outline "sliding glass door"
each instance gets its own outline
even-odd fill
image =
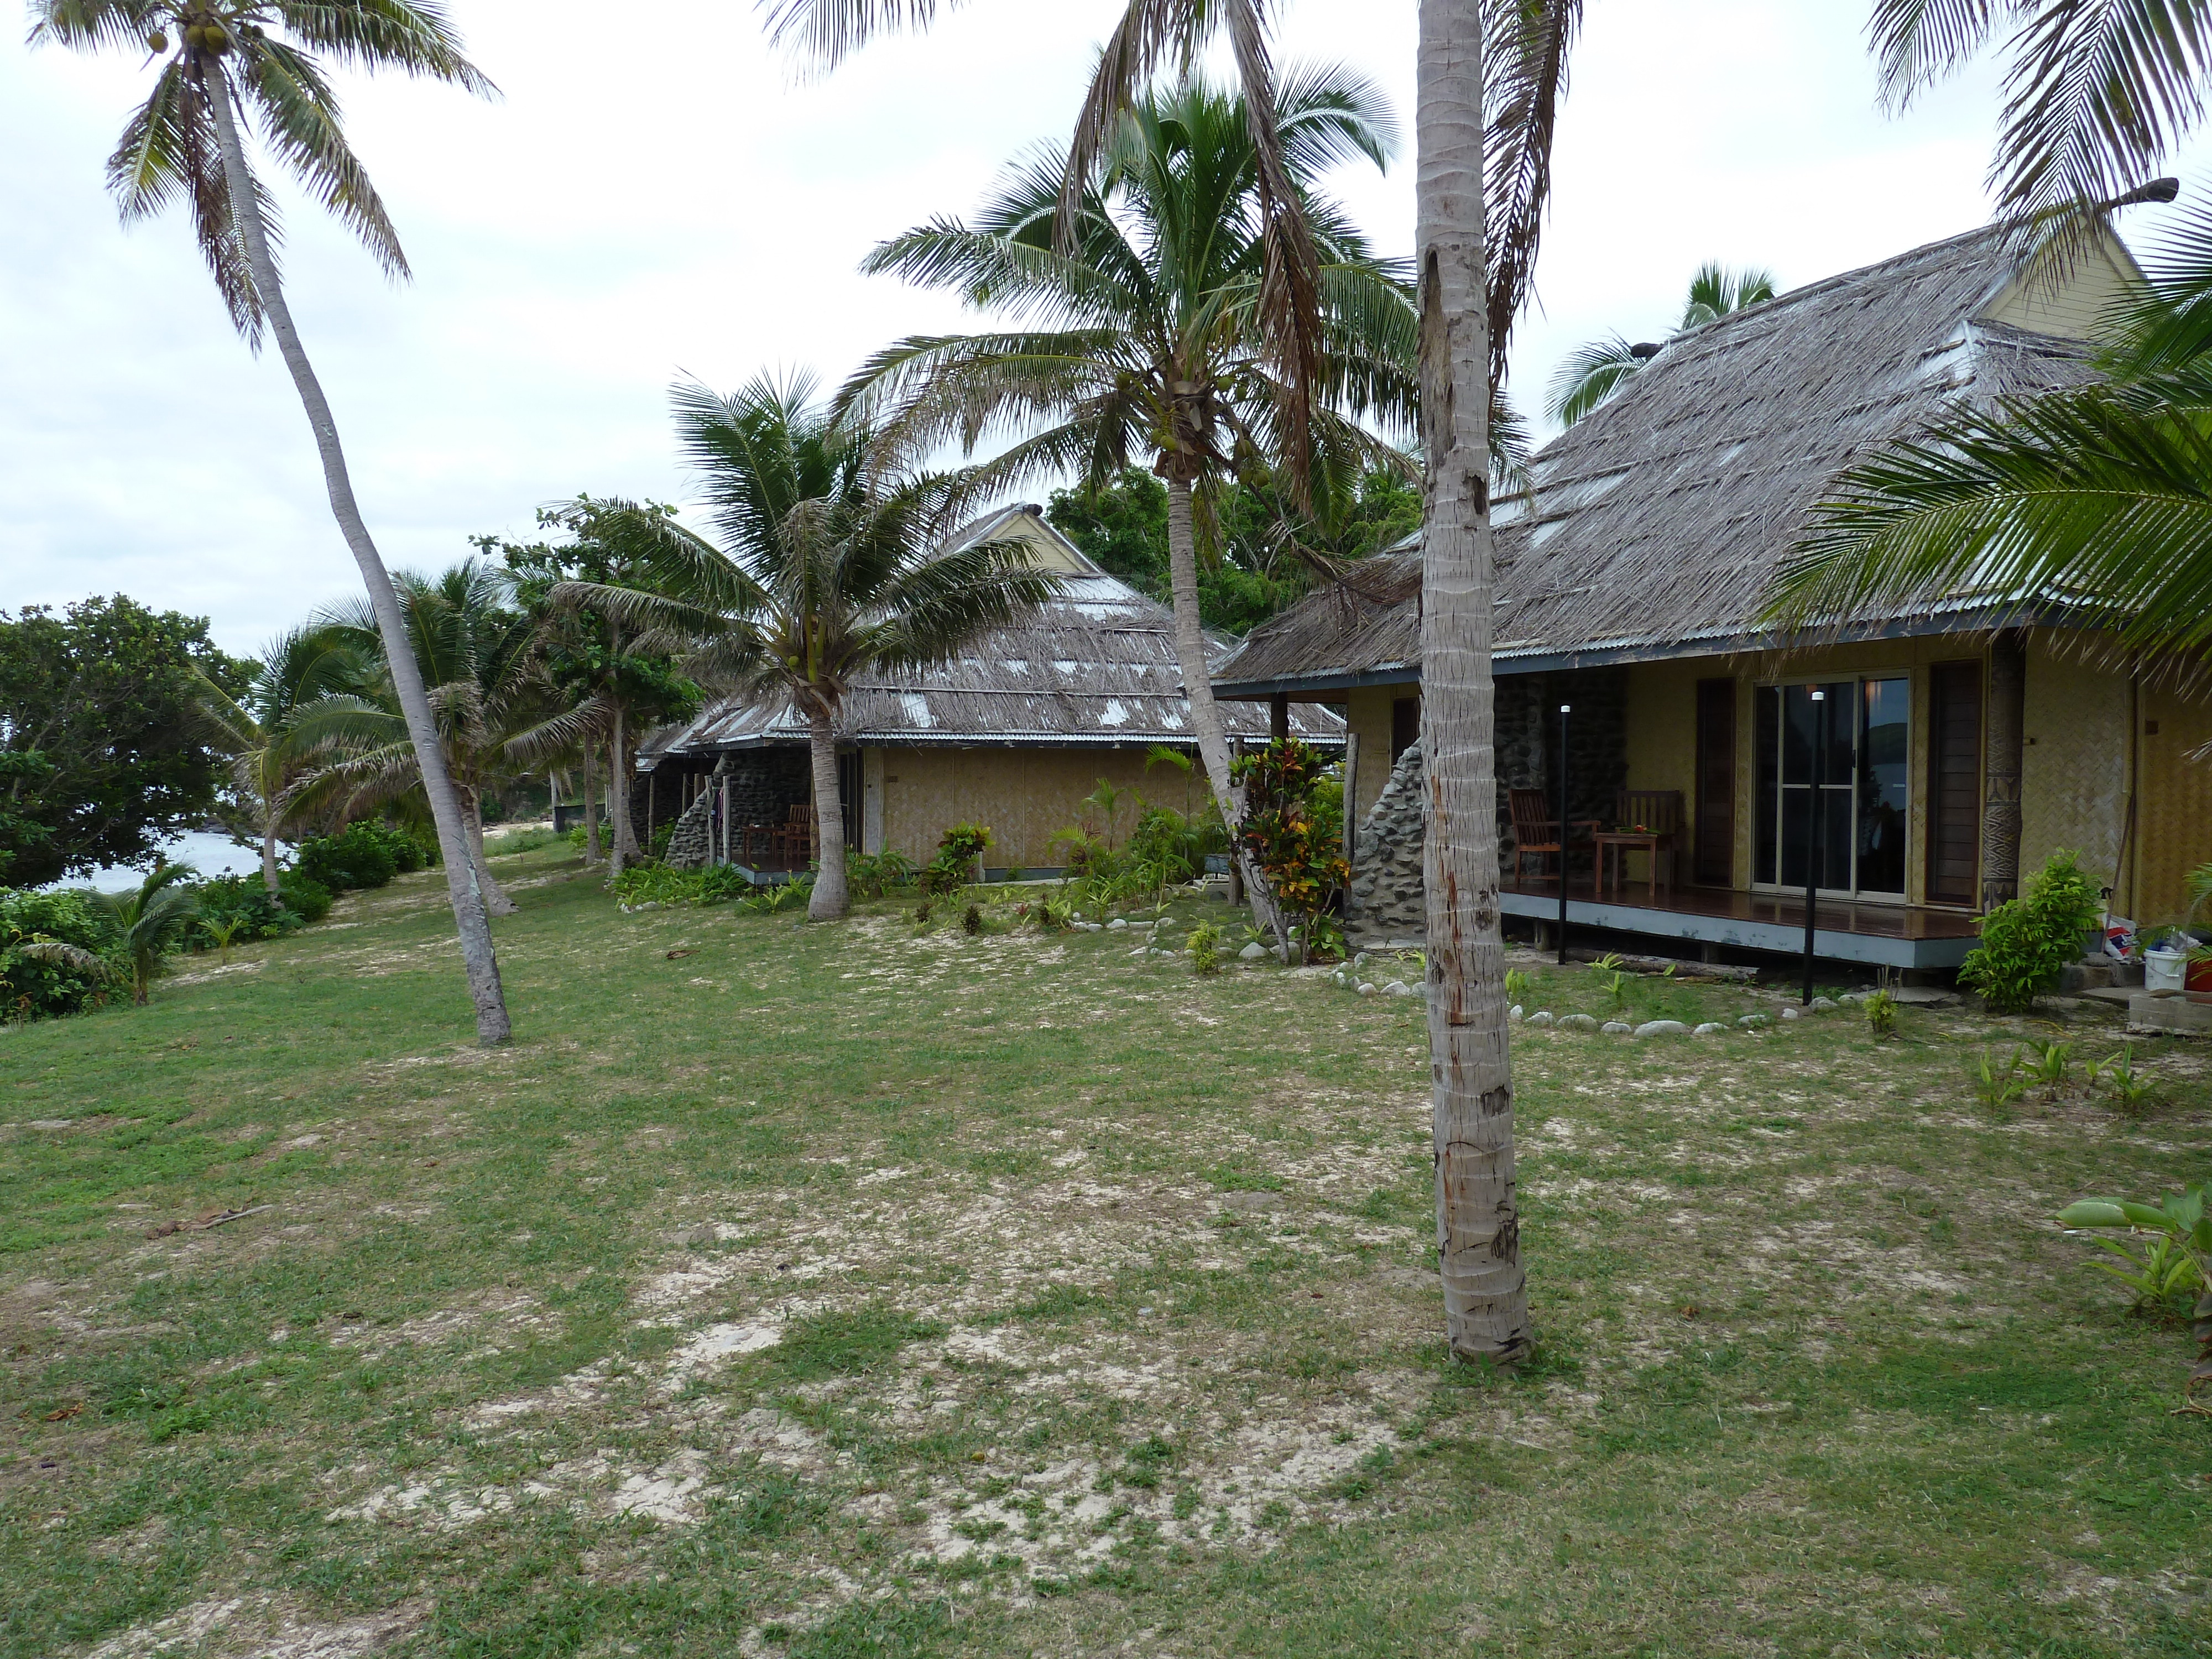
[[[1814,814],[1820,823],[1819,887],[1837,896],[1904,897],[1910,784],[1909,680],[1899,678],[1862,678],[1759,688],[1757,711],[1757,854],[1753,871],[1759,884],[1802,890],[1806,884]]]

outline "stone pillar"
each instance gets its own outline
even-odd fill
[[[2022,817],[2021,790],[2026,661],[2024,635],[2017,629],[1997,635],[1990,651],[1984,762],[1985,789],[1982,818],[1982,861],[1981,907],[1984,912],[2017,896]]]

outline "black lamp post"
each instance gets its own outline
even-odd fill
[[[1814,999],[1816,909],[1822,846],[1823,793],[1827,740],[1826,702],[1824,690],[1812,689],[1814,750],[1809,795],[1805,938],[1803,958],[1803,1003],[1808,1006]]]
[[[1562,966],[1567,963],[1568,893],[1568,723],[1571,705],[1559,704],[1557,808],[1559,853],[1559,884],[1558,923],[1558,963]]]

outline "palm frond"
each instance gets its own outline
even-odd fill
[[[1572,425],[1615,394],[1643,367],[1643,361],[1634,356],[1629,342],[1617,334],[1578,347],[1559,368],[1547,388],[1545,406],[1547,415],[1562,427]]]
[[[1842,475],[1832,498],[1817,507],[1799,547],[1778,574],[1765,614],[1787,626],[1833,625],[1871,611],[1969,601],[1999,619],[2025,619],[2053,606],[2085,628],[2107,630],[2121,649],[2203,653],[2212,641],[2212,372],[2200,369],[2124,387],[2097,386],[1954,410],[1918,441],[1897,446]]]
[[[344,134],[337,96],[310,57],[281,42],[265,38],[248,44],[233,80],[243,101],[250,100],[261,118],[258,125],[265,141],[332,216],[351,231],[389,275],[400,279],[410,275],[407,261],[384,204]]]
[[[936,18],[940,0],[756,0],[757,8],[767,14],[770,42],[792,51],[826,72],[874,38],[908,28],[925,31]],[[948,11],[962,0],[941,0]]]
[[[276,0],[276,9],[289,32],[305,45],[327,54],[333,61],[361,71],[396,70],[410,76],[439,81],[485,98],[498,96],[498,88],[464,56],[460,38],[441,0]]]
[[[1533,296],[1535,267],[1550,198],[1553,143],[1559,110],[1568,91],[1570,52],[1581,25],[1582,0],[1483,0],[1486,191],[1488,213],[1488,310],[1492,386],[1505,385],[1508,349],[1513,325]]]

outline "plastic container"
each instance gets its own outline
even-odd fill
[[[2148,991],[2184,991],[2189,967],[2187,951],[2160,945],[2145,952],[2145,988]]]

